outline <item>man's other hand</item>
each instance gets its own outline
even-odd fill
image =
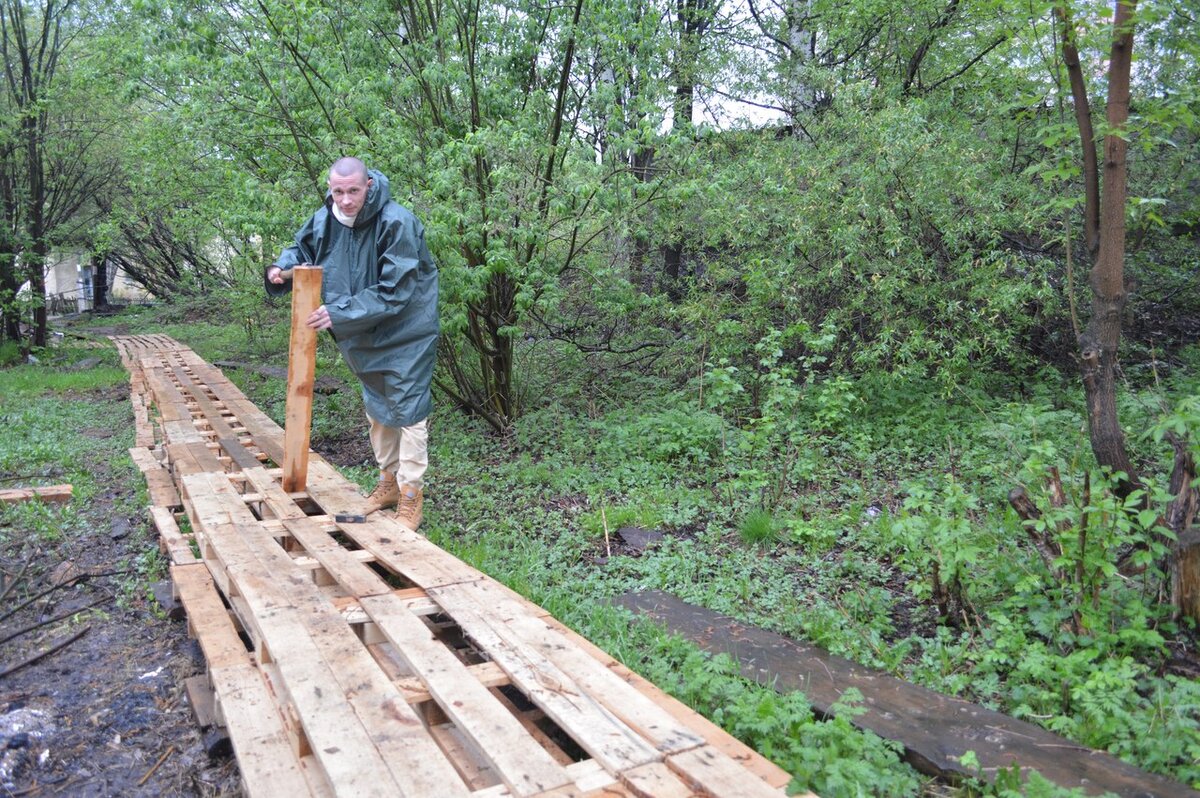
[[[332,323],[327,309],[323,304],[311,313],[306,322],[308,327],[317,330],[323,330],[332,328]]]
[[[285,278],[282,270],[277,266],[271,266],[267,271],[266,275],[268,282],[275,284],[281,284],[285,282]]]

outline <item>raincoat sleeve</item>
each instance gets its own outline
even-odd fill
[[[379,281],[350,296],[341,298],[332,304],[326,304],[335,337],[353,336],[370,330],[386,318],[402,311],[413,297],[422,263],[422,253],[426,251],[424,244],[424,232],[419,222],[411,216],[384,225],[380,233],[378,261]]]
[[[288,270],[299,264],[315,262],[314,234],[314,216],[310,218],[302,228],[296,233],[293,244],[283,250],[275,262],[264,271],[264,285],[269,296],[280,296],[290,292],[292,288],[292,281],[286,278],[283,284],[276,284],[269,282],[266,278],[266,272],[272,267],[278,267],[283,270]]]

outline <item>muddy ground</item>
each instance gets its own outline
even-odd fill
[[[210,756],[184,690],[184,679],[204,672],[203,654],[188,637],[184,620],[170,620],[149,588],[157,578],[165,577],[165,566],[157,553],[156,535],[143,512],[118,509],[136,506],[135,471],[116,463],[93,462],[88,465],[105,489],[86,504],[75,500],[62,514],[63,534],[54,542],[35,535],[10,516],[0,515],[0,572],[0,671],[17,668],[0,679],[0,796],[231,796],[240,794],[237,766],[227,753]],[[65,647],[34,662],[35,656],[69,639]],[[112,430],[83,430],[83,435],[114,435]]]
[[[87,465],[104,489],[86,504],[76,501],[61,511],[64,532],[58,540],[47,541],[0,514],[0,641],[0,671],[19,666],[0,678],[0,796],[240,796],[238,768],[219,734],[199,727],[183,686],[187,678],[204,673],[204,658],[197,644],[188,638],[185,621],[168,618],[170,591],[165,560],[158,553],[157,535],[144,511],[121,509],[135,506],[141,476],[130,467],[97,460]],[[369,441],[360,432],[340,438],[314,439],[314,448],[336,465],[361,464],[370,457]],[[90,437],[111,437],[133,428],[127,388],[71,398],[110,402],[123,417],[109,429],[81,430]],[[21,475],[0,473],[0,487],[12,487]],[[65,647],[34,662],[29,660],[69,639]]]

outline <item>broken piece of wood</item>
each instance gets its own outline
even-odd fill
[[[14,504],[38,499],[44,502],[59,503],[64,503],[72,499],[73,486],[69,484],[61,485],[7,489],[0,490],[0,504]]]

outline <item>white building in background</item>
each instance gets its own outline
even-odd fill
[[[84,252],[54,253],[50,256],[51,263],[46,269],[45,297],[48,314],[52,316],[62,315],[90,310],[94,307],[93,284],[93,268],[89,258]],[[110,263],[107,276],[109,303],[134,303],[148,301],[150,295],[139,285],[130,280],[123,270]]]

